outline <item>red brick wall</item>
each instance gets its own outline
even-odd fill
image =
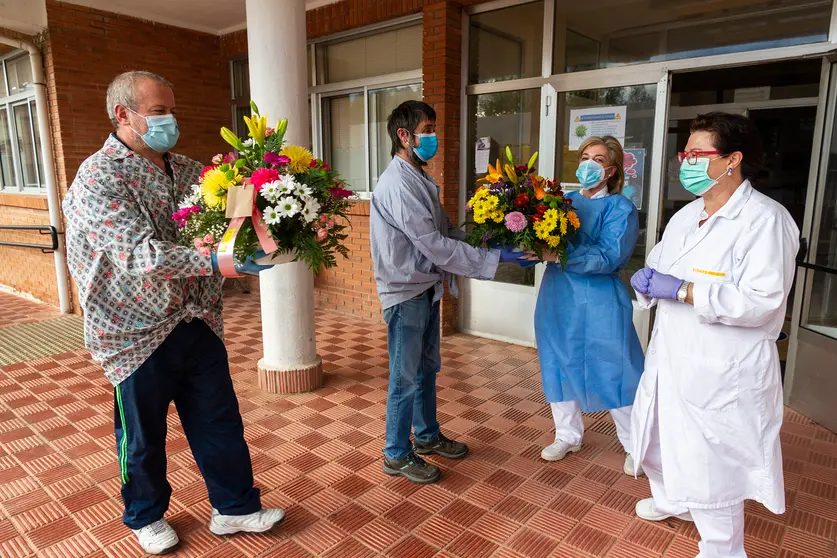
[[[0,283],[54,305],[58,305],[58,299],[54,261],[54,256],[35,249],[4,246],[0,246]],[[45,196],[40,196],[0,193],[0,224],[18,226],[43,226],[50,225]],[[12,242],[46,245],[50,244],[50,237],[41,235],[36,231],[0,231],[0,240]]]
[[[461,156],[460,144],[462,17],[462,9],[458,4],[448,1],[442,1],[426,6],[423,11],[423,46],[422,50],[423,82],[423,100],[433,106],[437,113],[437,135],[439,143],[438,155],[430,162],[429,171],[440,187],[442,202],[452,223],[458,223],[459,185],[459,164]],[[454,333],[458,327],[457,299],[447,294],[441,304],[443,336]]]
[[[158,73],[174,83],[181,136],[175,151],[205,162],[225,146],[219,135],[219,127],[230,121],[230,102],[228,62],[221,57],[221,41],[219,37],[57,1],[47,0],[47,12],[53,64],[52,70],[62,142],[59,151],[65,174],[62,178],[63,188],[72,180],[81,162],[100,147],[112,128],[105,110],[106,89],[112,78],[124,71],[141,69]]]
[[[307,12],[307,33],[309,38],[322,36],[419,12],[423,13],[423,99],[434,106],[438,115],[439,154],[429,167],[430,173],[441,187],[443,202],[453,222],[458,221],[459,154],[461,70],[461,41],[462,5],[477,3],[473,0],[463,2],[418,0],[345,0]],[[340,262],[338,267],[321,274],[316,283],[317,307],[332,309],[375,319],[381,316],[369,254],[368,202],[358,202],[351,217],[353,229],[348,240],[351,253],[350,260]],[[223,37],[221,41],[223,55],[225,60],[247,55],[246,29]],[[446,295],[442,304],[442,326],[444,335],[456,331],[457,317],[456,299]]]
[[[139,69],[157,72],[173,82],[178,103],[178,119],[182,133],[176,151],[202,161],[223,150],[225,145],[219,134],[219,128],[230,121],[230,102],[228,60],[221,55],[221,38],[216,36],[168,26],[58,1],[47,0],[48,31],[43,46],[58,183],[63,197],[81,162],[100,147],[112,129],[105,108],[106,89],[112,78],[123,71]],[[0,247],[0,259],[4,264],[0,273],[0,283],[34,295],[44,301],[57,304],[57,290],[52,256],[31,250]],[[0,223],[48,224],[44,196],[30,198],[45,209],[26,209],[8,206],[8,196],[0,196]],[[77,299],[73,284],[73,300]]]

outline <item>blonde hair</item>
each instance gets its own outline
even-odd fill
[[[624,153],[623,148],[619,141],[613,136],[605,136],[601,137],[593,136],[584,141],[578,149],[579,163],[585,151],[590,147],[600,145],[606,147],[608,154],[608,164],[616,169],[613,175],[607,180],[607,188],[609,193],[614,194],[621,194],[623,189],[625,176],[624,169]]]

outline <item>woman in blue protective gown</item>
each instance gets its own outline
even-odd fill
[[[582,186],[582,191],[569,193],[582,226],[570,240],[567,262],[563,269],[559,263],[548,263],[540,289],[535,314],[535,329],[544,393],[551,407],[556,429],[555,442],[542,450],[542,459],[550,461],[559,460],[581,448],[583,433],[582,412],[611,411],[618,437],[625,450],[630,447],[631,408],[644,366],[644,356],[632,319],[631,295],[617,274],[633,254],[638,234],[638,213],[633,203],[621,194],[624,182],[623,149],[617,139],[607,136],[590,138],[581,145],[577,177]],[[628,454],[623,471],[630,475],[639,474]],[[546,249],[542,255],[545,262],[556,262],[556,254]]]

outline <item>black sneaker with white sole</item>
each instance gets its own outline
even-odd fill
[[[425,461],[414,453],[412,451],[406,458],[399,460],[390,460],[385,455],[383,465],[383,472],[388,475],[393,476],[402,476],[411,482],[419,484],[427,484],[437,482],[441,476],[441,472],[439,468]]]
[[[436,440],[427,443],[415,442],[415,452],[420,455],[430,455],[435,454],[448,459],[460,459],[465,457],[468,453],[469,449],[467,445],[447,438],[441,432]]]

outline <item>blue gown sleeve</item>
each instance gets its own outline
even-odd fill
[[[634,205],[629,202],[615,204],[611,207],[606,216],[598,238],[592,244],[575,246],[571,242],[568,249],[568,261],[563,271],[581,274],[611,274],[623,267],[634,251],[638,236],[638,213]]]

